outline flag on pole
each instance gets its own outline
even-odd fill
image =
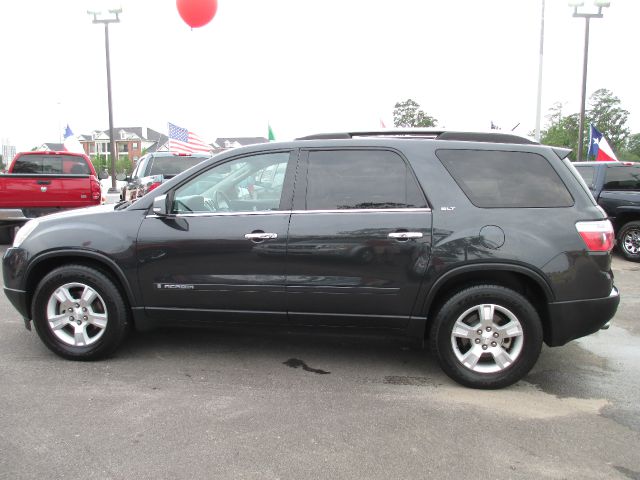
[[[595,126],[591,123],[590,128],[590,137],[589,148],[587,156],[593,156],[596,161],[619,161],[603,134],[597,130]]]
[[[211,145],[208,144],[202,140],[199,136],[188,130],[177,126],[171,123],[168,123],[169,151],[176,153],[194,153],[198,152],[205,153],[210,153],[212,149]]]
[[[67,125],[64,134],[64,140],[63,144],[66,151],[85,154],[85,151],[82,145],[77,138],[73,133],[68,124]]]
[[[275,141],[275,136],[273,131],[269,123],[268,125],[268,140],[271,141]]]

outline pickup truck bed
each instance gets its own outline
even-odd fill
[[[62,210],[92,206],[101,203],[101,189],[92,164],[86,155],[67,152],[25,152],[17,154],[9,168],[9,173],[0,175],[0,243],[9,243],[16,228],[30,219]]]

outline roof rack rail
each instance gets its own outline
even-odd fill
[[[473,132],[447,131],[432,129],[384,129],[386,130],[351,132],[329,133],[311,135],[298,138],[295,140],[346,139],[350,139],[363,137],[400,138],[429,139],[456,141],[490,142],[518,144],[538,144],[538,142],[514,134],[491,132]]]

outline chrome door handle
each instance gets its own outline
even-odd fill
[[[244,235],[245,240],[246,239],[253,240],[260,240],[273,239],[277,238],[277,234],[275,233],[266,233],[262,232],[260,233],[248,233]]]
[[[388,237],[400,240],[404,240],[416,238],[422,238],[423,236],[424,235],[420,232],[393,232],[388,234]]]

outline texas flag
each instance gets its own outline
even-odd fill
[[[588,156],[594,156],[596,161],[619,161],[611,148],[603,134],[592,125],[590,125],[590,144],[588,152]]]
[[[82,145],[77,138],[73,133],[68,124],[67,125],[64,134],[64,146],[65,150],[71,152],[84,154],[85,151]]]

